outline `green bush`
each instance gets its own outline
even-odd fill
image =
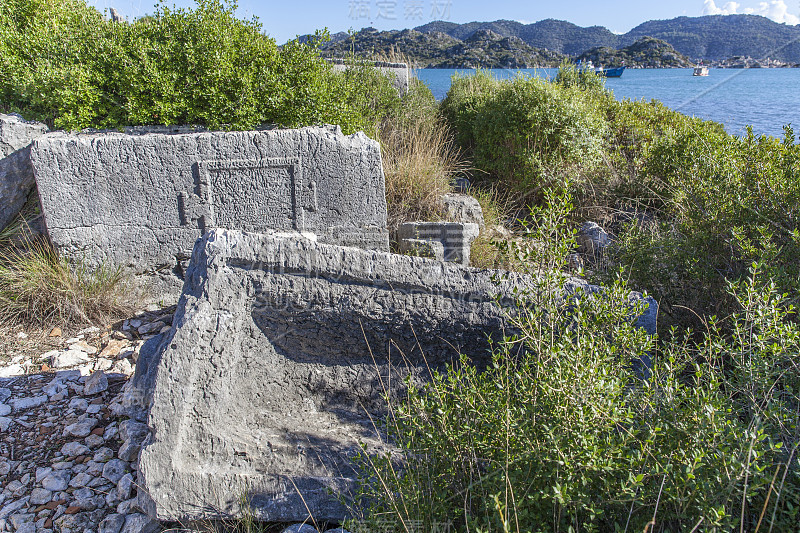
[[[781,291],[797,295],[800,275],[800,203],[800,146],[795,143],[793,132],[789,128],[783,141],[770,137],[749,135],[738,138],[712,128],[688,127],[668,132],[654,141],[641,174],[660,184],[661,204],[654,223],[629,225],[620,234],[619,245],[613,250],[612,258],[630,268],[632,280],[639,286],[651,290],[662,298],[665,312],[684,323],[694,315],[728,314],[737,304],[726,291],[727,283],[743,278],[753,260],[763,263]],[[683,307],[688,307],[694,312],[687,315]]]
[[[279,49],[272,39],[262,34],[258,20],[239,20],[233,15],[237,4],[220,0],[197,0],[196,9],[176,9],[157,4],[155,14],[129,23],[111,23],[82,0],[11,0],[0,3],[0,96],[6,111],[17,111],[29,119],[42,120],[57,128],[76,129],[88,127],[109,128],[133,125],[170,124],[198,124],[214,129],[249,129],[267,122],[292,127],[320,123],[340,124],[347,134],[361,129],[374,132],[376,121],[386,107],[396,106],[399,100],[388,79],[371,69],[358,68],[338,76],[320,56],[314,43],[291,42]]]
[[[740,307],[723,330],[714,322],[699,345],[678,334],[664,338],[660,344],[632,325],[627,286],[619,278],[599,294],[575,293],[564,299],[564,258],[573,244],[573,233],[563,228],[563,216],[573,208],[563,197],[548,195],[549,207],[533,211],[529,244],[521,243],[514,251],[529,265],[535,265],[535,287],[519,295],[515,337],[498,340],[490,366],[482,373],[466,358],[436,376],[426,388],[411,388],[406,400],[393,406],[385,425],[397,452],[377,457],[362,455],[359,463],[364,473],[359,502],[367,507],[367,523],[393,531],[433,531],[450,522],[457,531],[495,532],[624,531],[757,530],[791,530],[800,520],[800,461],[797,456],[800,373],[795,359],[800,347],[800,327],[790,319],[792,311],[755,266],[748,280],[729,286]],[[653,355],[651,378],[643,380],[632,370],[636,361]]]
[[[443,103],[443,114],[457,132],[457,138],[464,148],[470,150],[476,167],[489,173],[509,188],[528,198],[541,199],[541,189],[555,183],[565,174],[577,168],[589,171],[600,161],[607,124],[599,109],[580,86],[565,86],[537,78],[521,76],[511,81],[500,81],[485,73],[479,73],[472,78],[454,78],[452,87]]]

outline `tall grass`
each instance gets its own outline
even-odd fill
[[[57,254],[48,241],[41,238],[27,238],[22,245],[0,244],[0,321],[7,324],[64,325],[94,323],[105,324],[112,319],[120,317],[131,311],[135,303],[136,291],[132,290],[131,282],[120,269],[105,267],[91,268],[82,262],[71,262]]]
[[[400,109],[383,120],[378,136],[382,149],[383,167],[386,180],[386,196],[388,208],[388,222],[390,231],[407,221],[433,221],[441,219],[445,213],[439,197],[451,191],[451,181],[466,166],[454,145],[448,128],[438,115],[435,101],[429,89],[414,79],[409,93],[405,98]]]

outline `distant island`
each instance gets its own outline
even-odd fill
[[[800,27],[777,23],[759,15],[712,15],[646,22],[619,36],[602,26],[583,27],[564,21],[549,19],[529,24],[505,20],[459,24],[441,21],[435,21],[413,29],[379,31],[374,28],[366,28],[351,34],[342,32],[335,34],[321,49],[324,55],[339,57],[352,53],[361,58],[406,59],[419,68],[517,68],[554,67],[567,58],[576,61],[590,61],[607,66],[625,65],[632,68],[686,68],[700,62],[713,67],[742,68],[800,67]]]

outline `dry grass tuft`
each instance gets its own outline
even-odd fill
[[[386,196],[388,207],[388,220],[390,232],[394,230],[402,223],[409,221],[434,221],[442,219],[445,214],[439,197],[451,191],[451,179],[465,168],[446,128],[441,119],[422,116],[412,116],[404,119],[390,122],[383,127],[380,133],[384,171],[386,179]]]
[[[503,194],[495,187],[481,189],[477,188],[471,190],[470,194],[476,198],[480,204],[483,212],[485,226],[476,240],[472,243],[470,252],[471,266],[478,268],[515,270],[518,266],[511,263],[506,254],[502,251],[502,247],[498,246],[498,242],[513,239],[513,235],[506,227],[509,214],[512,210],[512,203],[508,196]]]
[[[72,263],[58,255],[49,242],[41,238],[26,238],[23,245],[0,244],[0,324],[73,325],[92,323],[105,323],[130,313],[133,309],[135,293],[131,289],[131,283],[120,270],[102,266],[94,270],[82,263]]]

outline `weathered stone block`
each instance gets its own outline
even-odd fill
[[[492,273],[426,259],[319,244],[309,240],[214,230],[198,241],[171,331],[163,335],[158,352],[140,357],[134,382],[152,388],[128,394],[150,407],[149,424],[154,433],[139,457],[147,511],[161,519],[188,519],[206,516],[213,511],[236,511],[240,496],[248,492],[255,511],[263,520],[300,521],[306,517],[306,503],[317,520],[340,519],[346,510],[327,493],[329,488],[345,492],[352,488],[354,472],[349,459],[359,451],[359,440],[373,450],[380,446],[370,417],[384,409],[383,390],[397,391],[407,374],[426,375],[428,367],[441,367],[462,351],[479,361],[488,354],[487,334],[502,332],[503,313],[493,300],[500,289],[491,281]]]
[[[449,221],[466,223],[475,223],[482,229],[484,226],[484,220],[482,208],[478,200],[475,198],[466,194],[458,194],[450,193],[442,196],[441,200],[447,213],[447,217]]]
[[[47,125],[37,122],[26,121],[20,116],[15,114],[9,115],[0,115],[0,229],[5,228],[21,210],[34,187],[35,183],[34,176],[30,161],[30,145],[33,140],[45,134],[48,130]]]
[[[320,242],[387,250],[385,189],[379,145],[361,133],[345,137],[337,127],[312,127],[290,130],[162,134],[88,133],[53,133],[38,139],[30,151],[48,234],[59,251],[68,256],[84,258],[91,264],[110,263],[138,272],[176,268],[180,261],[188,258],[195,240],[207,229],[223,226],[252,231],[274,229],[314,233]]]
[[[443,247],[443,260],[468,266],[470,261],[470,250],[471,244],[480,233],[479,226],[474,223],[440,222],[409,222],[400,225],[397,232],[397,240],[399,247],[403,251],[413,246],[414,242],[422,240],[441,243]]]
[[[369,62],[375,68],[391,79],[393,85],[401,95],[405,95],[409,90],[411,74],[407,63],[392,63],[380,61]],[[327,59],[332,65],[333,71],[343,71],[350,68],[350,62],[342,59]]]
[[[193,520],[240,512],[241,497],[246,495],[252,511],[262,520],[290,522],[305,520],[309,511],[318,521],[341,520],[347,511],[328,491],[346,494],[354,488],[355,474],[351,461],[363,442],[371,453],[383,448],[373,422],[385,412],[385,395],[401,394],[405,377],[421,381],[463,352],[479,366],[489,361],[488,335],[504,334],[514,287],[528,287],[531,279],[514,273],[495,283],[497,272],[466,268],[456,264],[316,243],[300,236],[262,235],[214,229],[197,242],[171,330],[149,341],[158,346],[143,347],[126,401],[130,415],[147,419],[152,433],[146,440],[139,461],[140,504],[151,516],[165,520]],[[570,282],[567,292],[579,287],[596,290],[578,282]]]
[[[444,246],[441,242],[428,240],[416,239],[403,239],[398,244],[399,252],[406,255],[429,258],[444,262]]]

